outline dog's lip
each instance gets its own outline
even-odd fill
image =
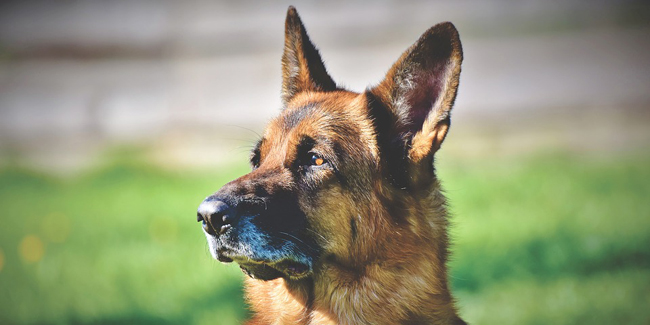
[[[226,263],[230,263],[234,260],[222,254],[218,254],[220,255],[217,255],[217,259],[221,262]]]
[[[295,261],[292,259],[287,258],[277,261],[257,261],[249,259],[243,260],[241,262],[236,260],[240,267],[249,271],[248,273],[255,273],[250,271],[263,266],[273,269],[293,279],[298,279],[303,278],[307,276],[311,273],[311,268],[309,265]]]
[[[234,261],[234,260],[232,257],[233,255],[231,251],[227,249],[222,248],[217,251],[217,259],[221,262],[226,263],[230,263]]]
[[[217,251],[217,259],[222,262],[228,263],[235,262],[241,265],[248,265],[252,266],[259,265],[271,265],[275,263],[269,260],[265,260],[253,259],[247,256],[238,253],[230,249],[226,248],[222,248]]]
[[[222,262],[227,263],[235,262],[239,264],[242,269],[251,270],[261,266],[269,267],[292,278],[297,279],[307,277],[311,272],[311,266],[305,263],[299,262],[291,258],[285,258],[278,260],[262,260],[252,259],[249,257],[236,254],[232,250],[222,249],[217,253],[217,259]]]

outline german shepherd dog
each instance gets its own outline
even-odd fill
[[[295,8],[289,6],[285,26],[285,42],[282,60],[282,112],[271,121],[251,154],[252,171],[224,186],[201,203],[198,213],[212,256],[224,263],[237,262],[246,275],[246,297],[255,315],[247,324],[466,324],[459,317],[448,285],[446,262],[448,258],[448,217],[445,200],[433,166],[434,156],[444,140],[450,125],[450,112],[456,96],[462,60],[462,50],[457,30],[449,21],[431,27],[400,57],[380,83],[360,93],[348,91],[338,86],[328,74],[318,51],[310,40]]]

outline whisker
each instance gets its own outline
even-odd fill
[[[250,132],[254,134],[259,138],[261,138],[261,135],[256,132],[255,130],[245,127],[237,125],[230,124],[226,124],[227,126],[239,128]]]
[[[306,243],[302,240],[295,236],[285,232],[279,232],[279,234],[285,235],[290,237],[296,240],[307,247],[313,251],[317,251],[317,249],[310,245]]]
[[[327,239],[321,234],[312,229],[308,229],[306,230],[312,233],[317,236],[324,241],[327,241]]]

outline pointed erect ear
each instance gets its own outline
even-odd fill
[[[311,42],[296,10],[292,5],[288,10],[285,25],[285,45],[282,60],[282,72],[283,76],[282,91],[282,98],[285,108],[290,100],[297,94],[304,91],[331,91],[337,88],[335,83],[326,70],[318,51]]]
[[[369,91],[391,111],[397,121],[396,128],[401,135],[409,134],[411,138],[411,143],[408,153],[408,157],[411,161],[418,162],[424,158],[429,157],[438,150],[445,137],[450,124],[450,111],[455,100],[461,68],[462,56],[462,49],[457,30],[451,23],[445,22],[434,26],[425,32],[416,43],[409,48],[390,69],[385,78],[378,86]]]

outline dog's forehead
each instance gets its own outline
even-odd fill
[[[336,91],[323,93],[309,92],[296,95],[283,111],[268,124],[259,147],[262,153],[275,153],[288,159],[293,156],[292,152],[304,138],[311,138],[317,142],[321,140],[340,147],[347,147],[353,143],[365,144],[365,150],[369,150],[371,155],[377,155],[374,127],[368,113],[367,100],[366,95],[345,91]]]
[[[359,94],[345,91],[339,91],[335,92],[321,93],[310,92],[297,95],[278,116],[271,122],[267,128],[267,134],[292,133],[297,133],[310,136],[317,136],[321,134],[343,129],[359,129],[358,123],[368,118],[367,109],[365,103],[365,97]]]

